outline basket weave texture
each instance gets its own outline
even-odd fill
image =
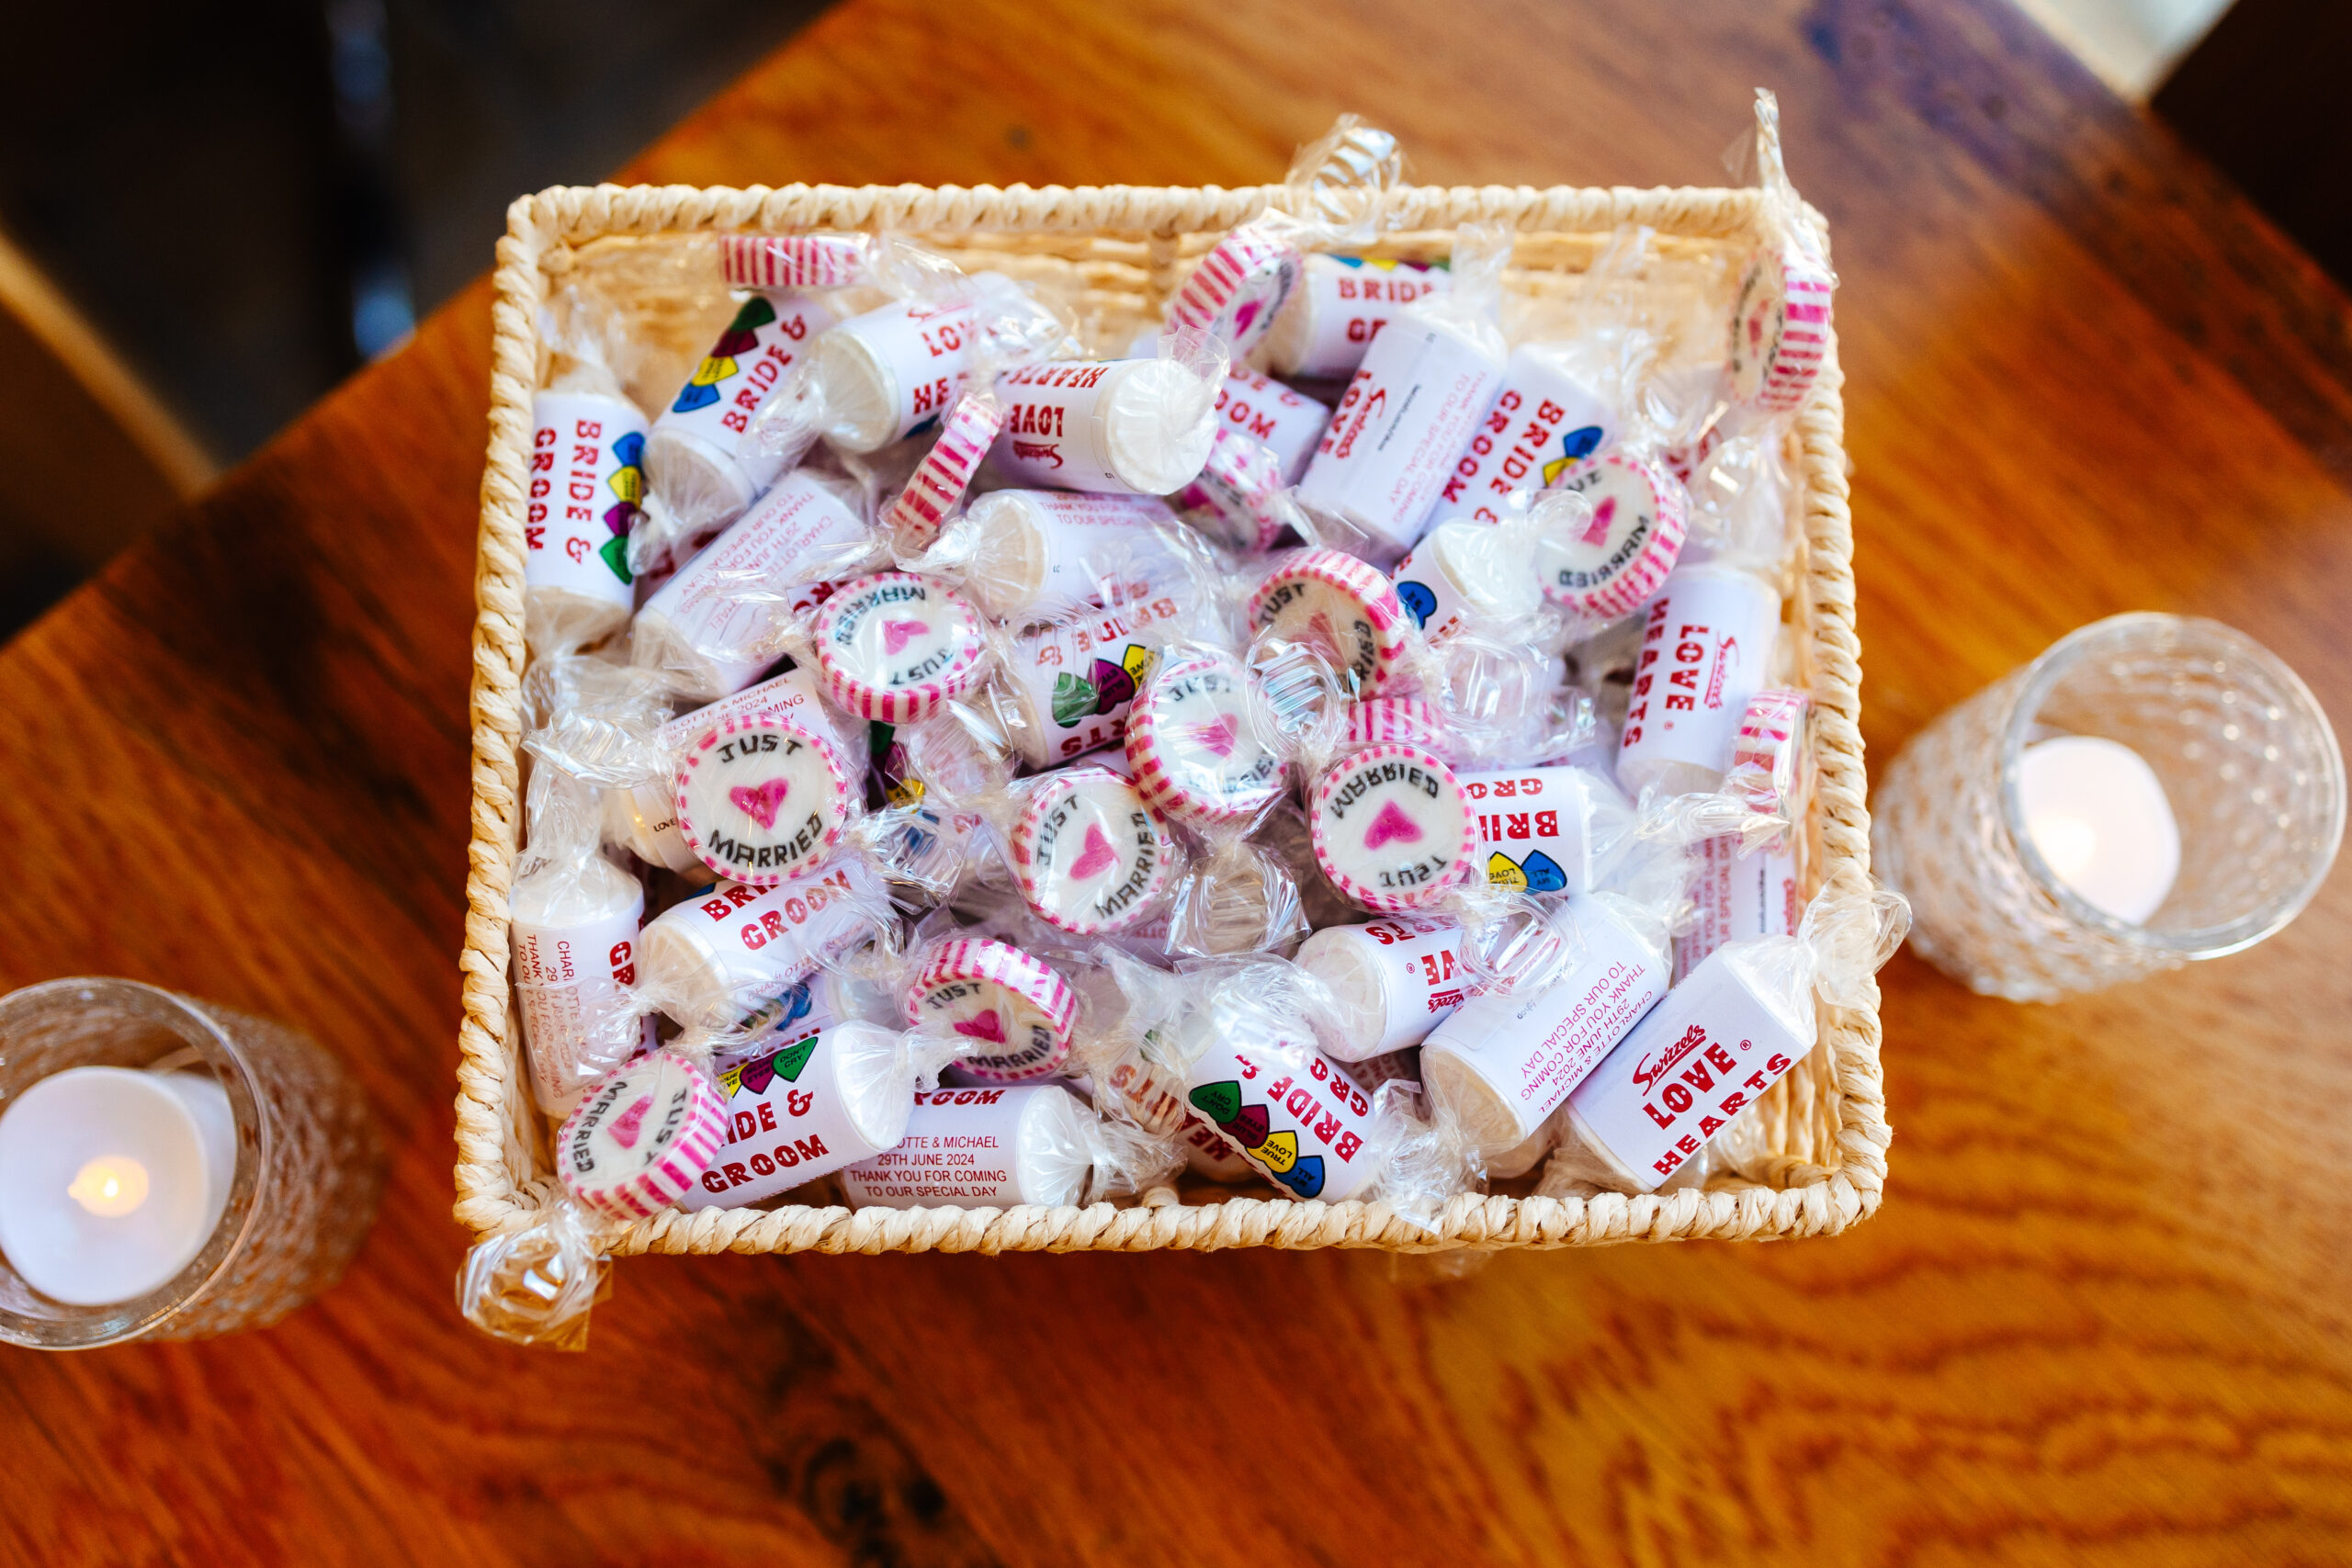
[[[514,201],[498,251],[490,438],[483,485],[473,646],[471,827],[457,1113],[456,1218],[479,1236],[519,1227],[560,1195],[523,1068],[509,983],[508,897],[522,818],[518,767],[524,666],[523,529],[541,306],[550,279],[571,266],[574,248],[605,237],[738,231],[888,230],[915,234],[966,260],[1069,269],[1088,291],[1126,291],[1155,313],[1216,236],[1261,211],[1281,187],[556,187]],[[957,1251],[1357,1247],[1414,1251],[1833,1235],[1873,1213],[1882,1198],[1887,1145],[1875,987],[1867,1010],[1822,1009],[1822,1041],[1757,1107],[1774,1151],[1769,1180],[1638,1197],[1457,1197],[1431,1234],[1374,1204],[1235,1197],[1193,1204],[1162,1189],[1132,1207],[873,1210],[825,1207],[673,1212],[606,1229],[612,1253]],[[1807,830],[1815,881],[1860,885],[1870,855],[1840,374],[1833,339],[1820,378],[1796,420],[1788,456],[1804,537],[1791,629],[1815,704],[1817,777]],[[1401,230],[1433,244],[1467,222],[1501,222],[1518,232],[1515,268],[1578,271],[1600,238],[1622,225],[1648,225],[1667,240],[1738,254],[1754,242],[1759,194],[1749,188],[1410,187],[1396,197]]]

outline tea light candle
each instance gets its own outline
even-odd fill
[[[2062,736],[2030,744],[2019,757],[2018,798],[2029,837],[2059,880],[2085,902],[2122,921],[2142,925],[2163,905],[2177,875],[2180,858],[2179,829],[2159,779],[2143,756],[2120,743],[2096,736]]]
[[[208,1076],[83,1066],[35,1082],[0,1118],[0,1251],[31,1288],[63,1303],[96,1306],[135,1300],[167,1283],[203,1249],[225,1210],[235,1166],[236,1125],[224,1090]]]

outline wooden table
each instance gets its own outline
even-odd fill
[[[2303,1563],[2352,1555],[2352,1260],[2335,1197],[2352,1153],[2352,878],[2339,874],[2300,924],[2250,955],[2098,998],[2030,1010],[1973,998],[1906,957],[1885,976],[1894,1164],[1884,1213],[1838,1241],[1506,1256],[1463,1279],[1371,1254],[640,1259],[623,1264],[584,1358],[512,1350],[461,1325],[449,1299],[464,1238],[447,1219],[467,768],[467,625],[487,372],[488,293],[478,286],[0,656],[5,836],[17,846],[0,981],[120,972],[299,1021],[358,1066],[398,1149],[388,1209],[351,1278],[272,1332],[204,1345],[0,1357],[1,1543],[23,1563],[1246,1562]],[[1400,132],[1423,179],[1711,184],[1756,82],[1780,89],[1794,177],[1835,224],[1854,460],[1869,739],[1882,760],[1930,716],[2083,621],[2133,607],[2211,614],[2252,630],[2352,717],[2339,634],[2352,581],[2352,312],[2228,190],[1996,0],[1658,7],[1573,6],[914,4],[852,0],[625,171],[638,180],[1255,182],[1351,107]]]

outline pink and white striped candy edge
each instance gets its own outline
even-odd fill
[[[592,1092],[564,1122],[556,1141],[558,1173],[568,1192],[582,1205],[608,1217],[625,1220],[650,1216],[673,1206],[709,1167],[725,1140],[728,1129],[727,1097],[714,1077],[704,1067],[679,1054],[664,1048],[616,1069],[616,1075],[641,1072],[663,1062],[673,1063],[687,1074],[692,1090],[686,1122],[656,1163],[608,1185],[584,1184],[570,1168],[566,1156],[575,1124],[597,1098]]]
[[[893,501],[883,522],[897,536],[900,548],[914,551],[928,547],[967,491],[973,476],[1001,429],[1003,412],[989,401],[967,399],[959,403],[904,489]]]
[[[1809,705],[1809,694],[1788,687],[1759,691],[1747,703],[1736,740],[1732,766],[1735,771],[1744,768],[1759,770],[1775,783],[1775,787],[1754,797],[1759,807],[1769,810],[1778,806],[1777,785],[1782,761],[1794,743],[1798,728]]]
[[[1421,698],[1372,697],[1349,705],[1345,740],[1351,745],[1370,745],[1393,742],[1419,747],[1451,762],[1449,737],[1443,717],[1435,705]]]
[[[1278,582],[1301,577],[1328,584],[1361,604],[1375,633],[1374,667],[1367,682],[1366,694],[1375,691],[1389,677],[1401,656],[1410,625],[1390,579],[1370,564],[1337,549],[1318,547],[1301,550],[1285,558],[1261,583],[1249,601],[1248,620],[1252,630],[1264,630],[1262,616],[1265,603]]]
[[[1010,835],[1013,866],[1024,902],[1038,918],[1059,930],[1079,936],[1112,935],[1141,922],[1173,874],[1174,842],[1155,818],[1154,829],[1159,850],[1154,880],[1126,912],[1108,921],[1096,921],[1072,918],[1046,906],[1041,896],[1042,869],[1036,860],[1035,838],[1038,824],[1054,802],[1088,782],[1106,781],[1132,793],[1152,812],[1134,785],[1108,769],[1080,764],[1048,773],[1031,795]]]
[[[1216,331],[1224,327],[1223,316],[1246,284],[1270,268],[1302,265],[1295,247],[1250,224],[1230,231],[1197,265],[1170,303],[1166,321],[1171,326]],[[1237,354],[1251,346],[1270,328],[1280,300],[1253,321],[1247,337],[1228,344]]]
[[[1126,756],[1135,775],[1133,784],[1148,807],[1166,815],[1224,822],[1253,814],[1281,791],[1281,781],[1237,795],[1205,795],[1179,784],[1167,765],[1166,748],[1158,736],[1161,712],[1153,695],[1165,688],[1161,682],[1182,674],[1222,669],[1238,682],[1247,682],[1248,674],[1237,661],[1200,657],[1177,660],[1154,673],[1126,715]]]
[[[756,887],[774,887],[820,869],[842,836],[850,807],[848,771],[831,742],[813,731],[775,713],[730,716],[704,731],[689,747],[685,761],[680,769],[673,804],[677,828],[693,853],[719,876]],[[702,854],[703,835],[688,805],[688,783],[711,750],[725,737],[754,729],[776,729],[810,745],[826,765],[830,785],[828,802],[832,823],[820,849],[792,872],[746,874],[739,869],[721,865]]]
[[[1424,748],[1393,742],[1346,754],[1329,768],[1317,786],[1310,814],[1310,839],[1317,862],[1337,890],[1366,909],[1377,913],[1403,912],[1430,906],[1476,874],[1476,823],[1452,766]],[[1333,864],[1326,848],[1325,809],[1342,775],[1391,758],[1410,761],[1439,773],[1450,784],[1462,818],[1461,839],[1449,873],[1404,896],[1366,887]]]
[[[838,706],[869,719],[895,725],[910,722],[934,712],[974,682],[985,649],[979,611],[957,591],[939,581],[903,571],[871,574],[843,585],[825,603],[811,631],[818,662],[826,679],[828,694]],[[842,668],[830,636],[841,615],[863,594],[882,584],[897,581],[918,582],[955,615],[961,650],[956,660],[935,679],[903,688],[877,687]]]
[[[1679,482],[1657,464],[1623,453],[1611,453],[1597,460],[1634,473],[1650,491],[1655,525],[1648,543],[1610,581],[1592,589],[1563,597],[1571,607],[1611,618],[1634,613],[1650,599],[1677,564],[1689,525],[1688,492]]]
[[[864,270],[864,243],[858,238],[838,235],[807,235],[729,234],[720,236],[722,272],[729,287],[774,289],[845,287],[857,281]]]
[[[953,981],[985,981],[1000,987],[1040,1010],[1055,1037],[1055,1049],[1049,1060],[1019,1072],[1001,1073],[968,1059],[958,1064],[962,1070],[992,1081],[1017,1082],[1052,1076],[1067,1058],[1072,1043],[1079,999],[1076,992],[1058,973],[1031,953],[996,939],[965,939],[944,943],[922,967],[904,1000],[909,1024],[918,1026],[924,1021],[920,999],[937,986]]]
[[[1792,247],[1783,246],[1777,254],[1760,254],[1752,265],[1780,265],[1784,302],[1784,327],[1755,400],[1755,406],[1778,412],[1795,409],[1816,380],[1827,349],[1833,288],[1832,276]]]

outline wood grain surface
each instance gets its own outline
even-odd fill
[[[1,1550],[12,1562],[549,1564],[1366,1562],[2315,1564],[2352,1559],[2352,1267],[2339,1196],[2352,1155],[2352,880],[2340,872],[2300,923],[2252,953],[2109,996],[2031,1010],[1972,997],[1905,956],[1884,976],[1894,1170],[1882,1216],[1837,1241],[1506,1256],[1467,1274],[1371,1254],[651,1258],[623,1263],[583,1358],[511,1350],[462,1326],[449,1299],[463,1239],[447,1216],[466,790],[466,639],[488,358],[487,292],[477,287],[0,656],[0,831],[17,850],[0,918],[0,982],[107,971],[181,987],[301,1024],[358,1066],[397,1151],[386,1214],[346,1282],[277,1329],[214,1344],[0,1356]],[[1713,183],[1756,83],[1781,91],[1792,175],[1834,224],[1855,479],[1867,736],[1882,759],[1935,714],[2086,619],[2139,607],[2211,615],[2246,628],[2300,668],[2340,722],[2352,715],[2340,641],[2352,580],[2352,310],[2231,192],[1996,0],[1688,6],[981,3],[851,0],[624,172],[651,181],[1260,181],[1347,107],[1399,131],[1419,177],[1443,182]]]

